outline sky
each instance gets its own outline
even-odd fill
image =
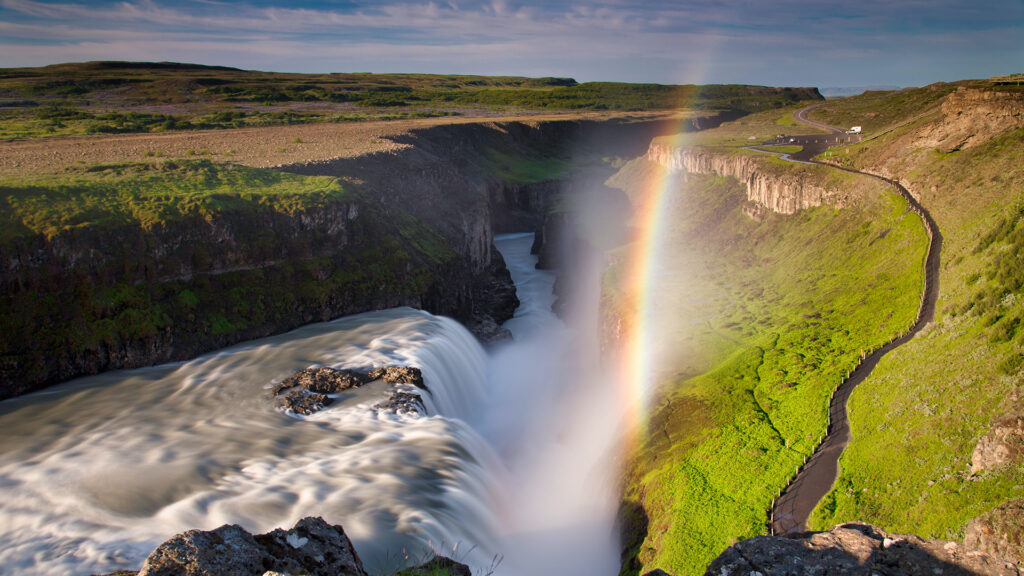
[[[585,1],[557,0],[422,1],[418,0],[253,0],[242,2],[218,0],[0,0],[0,68],[95,60],[174,61],[283,72],[401,72],[572,77],[578,80],[673,83],[737,83],[782,86],[921,86],[929,83],[1024,72],[1024,0],[680,0],[673,2],[626,0]]]

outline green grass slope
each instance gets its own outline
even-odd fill
[[[861,351],[880,345],[912,323],[919,304],[927,237],[919,220],[902,199],[873,179],[837,172],[838,185],[860,192],[860,201],[846,208],[818,207],[789,216],[768,213],[760,223],[746,216],[744,187],[733,179],[693,175],[673,181],[664,252],[656,298],[664,324],[657,327],[661,390],[651,414],[648,432],[631,458],[624,497],[644,510],[647,527],[632,543],[624,574],[639,574],[658,567],[676,575],[702,574],[710,561],[737,539],[765,533],[770,502],[816,445],[825,428],[827,399],[846,373],[858,363]],[[631,162],[611,181],[635,198],[656,186],[662,169],[642,159]],[[626,317],[633,304],[622,290],[621,265],[612,268],[607,278],[605,309]]]
[[[860,95],[831,101],[827,105],[809,112],[808,116],[813,120],[840,127],[862,126],[863,134],[867,137],[873,136],[918,115],[927,113],[937,108],[943,98],[963,83],[937,83],[926,87],[887,92],[868,91]]]
[[[946,154],[922,144],[919,136],[943,118],[911,123],[875,141],[867,142],[837,156],[844,163],[898,174],[921,194],[922,204],[930,210],[944,236],[938,308],[935,320],[919,337],[884,358],[872,376],[854,392],[850,405],[853,440],[840,463],[842,472],[836,487],[814,513],[812,527],[821,528],[852,519],[875,523],[886,530],[953,539],[961,537],[968,520],[1011,498],[1024,496],[1024,471],[1016,464],[971,475],[971,454],[992,421],[1013,410],[1024,385],[1024,328],[1020,325],[1024,317],[1024,226],[1021,209],[1024,199],[1024,129],[997,134],[981,145]]]

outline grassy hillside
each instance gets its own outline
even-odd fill
[[[945,154],[921,143],[920,134],[926,134],[945,119],[930,118],[908,124],[877,140],[853,147],[835,157],[841,162],[899,175],[920,195],[922,204],[930,210],[944,236],[938,308],[935,320],[921,336],[884,358],[871,377],[855,391],[850,404],[853,440],[841,462],[842,474],[836,487],[814,514],[813,526],[821,529],[852,518],[875,523],[887,530],[909,532],[928,537],[960,538],[968,520],[1006,500],[1024,495],[1024,473],[1018,464],[971,475],[971,452],[992,421],[1021,408],[1014,399],[1022,397],[1024,346],[1024,271],[1020,260],[1024,242],[1021,208],[1024,202],[1024,129],[993,135],[984,144]]]
[[[0,69],[0,138],[35,137],[62,134],[112,133],[227,128],[318,122],[335,122],[456,115],[468,113],[534,110],[673,110],[682,108],[753,111],[821,98],[814,88],[776,88],[736,85],[669,85],[596,82],[579,84],[574,79],[407,74],[338,73],[324,74],[286,74],[172,63],[93,62],[32,68]]]
[[[664,259],[655,298],[663,324],[655,328],[663,348],[659,356],[661,390],[651,416],[648,434],[632,457],[625,497],[643,508],[647,527],[631,545],[633,557],[623,571],[635,575],[658,567],[676,575],[702,574],[708,563],[736,539],[765,533],[769,503],[815,446],[825,427],[827,400],[844,375],[857,364],[861,350],[874,347],[908,326],[917,312],[927,238],[919,220],[902,199],[872,179],[822,169],[824,178],[861,196],[856,204],[839,210],[821,206],[789,216],[768,213],[760,223],[745,215],[745,188],[734,180],[712,176],[676,177],[671,191]],[[636,198],[654,188],[662,170],[642,158],[626,166],[612,181]],[[621,267],[612,267],[607,280],[605,308],[628,318],[633,300],[622,288]],[[704,137],[719,139],[738,127],[728,126]],[[630,519],[641,527],[645,520]]]
[[[867,91],[860,95],[832,101],[826,106],[811,111],[808,116],[813,120],[840,127],[862,126],[865,137],[871,137],[919,115],[934,111],[945,97],[959,86],[968,83],[936,83],[923,88],[915,88],[889,92]]]

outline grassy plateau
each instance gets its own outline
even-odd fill
[[[407,119],[459,115],[497,115],[527,111],[574,111],[582,110],[639,111],[689,109],[751,112],[821,98],[814,88],[774,88],[739,85],[671,85],[600,82],[578,83],[574,79],[410,74],[337,73],[322,74],[273,73],[175,63],[91,62],[34,68],[0,69],[0,139],[45,137],[54,135],[152,132],[268,126],[322,122]]]

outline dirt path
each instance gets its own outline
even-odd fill
[[[41,138],[0,142],[0,177],[26,174],[59,172],[77,163],[91,164],[142,161],[158,158],[208,158],[218,162],[230,162],[257,167],[268,167],[306,162],[355,157],[371,153],[393,151],[406,147],[390,139],[416,129],[448,124],[521,122],[534,123],[547,121],[588,119],[599,120],[614,118],[633,119],[668,118],[679,114],[586,112],[557,114],[550,113],[516,116],[478,117],[453,117],[407,120],[312,124],[236,129]]]
[[[859,365],[836,390],[829,404],[829,424],[825,438],[811,457],[775,502],[771,512],[771,529],[773,534],[778,535],[805,531],[809,515],[821,499],[830,491],[838,476],[839,468],[838,462],[851,437],[846,405],[854,388],[868,377],[884,355],[913,338],[933,318],[939,289],[939,268],[942,237],[935,222],[929,214],[904,186],[895,181],[878,175],[815,161],[845,171],[874,177],[892,186],[909,202],[911,209],[920,215],[930,239],[925,265],[925,276],[921,303],[915,323],[907,333],[865,356]],[[807,121],[799,112],[805,112],[821,104],[803,109],[793,116],[799,120]],[[825,127],[815,122],[814,126]]]

